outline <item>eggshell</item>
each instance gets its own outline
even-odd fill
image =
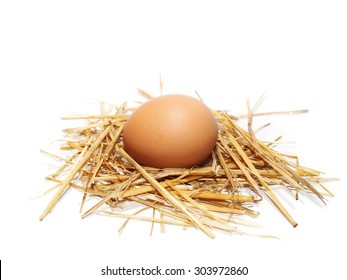
[[[197,99],[189,96],[177,94],[169,94],[152,99],[140,106],[129,118],[124,128],[123,135],[124,148],[131,157],[141,164],[147,166],[161,168],[170,168],[168,167],[184,168],[199,164],[205,160],[211,153],[216,144],[218,133],[218,128],[216,120],[212,112],[204,103]]]

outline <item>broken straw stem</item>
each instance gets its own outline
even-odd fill
[[[81,159],[77,161],[68,176],[63,182],[61,186],[47,206],[39,218],[41,222],[42,221],[54,207],[58,201],[59,201],[70,185],[71,182],[79,171],[86,163],[90,158],[94,152],[99,146],[100,144],[106,136],[110,132],[111,126],[108,126],[100,135],[95,141],[89,149],[88,150],[88,145],[85,146],[84,154]]]

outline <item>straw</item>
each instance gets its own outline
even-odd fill
[[[168,168],[158,169],[140,165],[124,149],[122,136],[124,125],[134,109],[127,106],[127,102],[123,102],[120,106],[107,106],[101,103],[101,115],[80,115],[64,116],[62,120],[78,120],[86,124],[64,130],[65,135],[61,149],[69,153],[65,156],[42,151],[46,155],[57,160],[61,165],[56,171],[45,178],[54,184],[47,192],[57,190],[38,219],[43,220],[53,209],[63,197],[68,189],[72,188],[81,193],[80,213],[83,218],[99,213],[126,219],[119,231],[123,231],[130,220],[139,220],[151,223],[150,233],[154,232],[154,224],[160,224],[161,233],[165,231],[164,225],[173,225],[185,228],[195,227],[211,238],[215,238],[214,229],[232,233],[244,233],[239,227],[253,227],[246,217],[256,218],[259,213],[250,209],[253,205],[266,203],[263,197],[268,197],[278,210],[294,228],[297,223],[274,192],[274,188],[286,188],[296,199],[300,199],[299,193],[306,192],[326,204],[326,198],[334,195],[322,184],[333,180],[333,178],[324,178],[320,172],[312,168],[300,166],[298,156],[280,153],[275,148],[283,142],[281,135],[272,141],[262,141],[256,137],[256,133],[268,127],[268,123],[256,129],[253,128],[253,118],[257,116],[306,113],[306,110],[261,113],[256,112],[265,98],[264,94],[252,109],[247,101],[248,114],[237,117],[221,110],[213,110],[218,125],[219,133],[217,143],[208,161],[203,165],[190,168]],[[98,197],[98,201],[83,213],[88,197]],[[142,207],[130,214],[124,210],[129,203]],[[139,94],[150,100],[154,96],[143,89],[138,89]],[[238,124],[240,119],[247,118],[247,131]],[[151,213],[151,217],[141,216],[146,212]],[[160,88],[162,93],[163,86],[161,81]],[[110,210],[104,210],[106,205]]]

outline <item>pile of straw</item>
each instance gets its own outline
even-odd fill
[[[238,231],[235,217],[244,215],[255,217],[259,214],[251,209],[253,205],[261,202],[264,196],[268,197],[294,228],[297,224],[273,192],[273,187],[280,185],[294,193],[297,200],[301,191],[309,192],[324,202],[324,197],[333,195],[321,184],[324,180],[318,171],[300,166],[294,156],[282,154],[271,147],[280,139],[270,143],[265,143],[257,139],[252,127],[252,119],[256,114],[249,108],[248,117],[248,132],[236,124],[238,119],[224,111],[214,111],[219,127],[219,134],[217,144],[209,160],[202,166],[193,167],[189,169],[158,169],[141,166],[130,157],[123,148],[122,131],[125,123],[133,110],[124,103],[120,107],[113,106],[111,111],[102,110],[100,115],[69,116],[62,119],[81,119],[87,121],[87,125],[64,130],[66,137],[60,149],[72,151],[67,158],[49,154],[62,162],[61,168],[45,178],[55,184],[52,189],[58,189],[40,217],[42,221],[51,211],[69,188],[74,188],[82,193],[80,212],[84,218],[94,213],[101,213],[126,218],[121,231],[130,219],[138,219],[155,223],[176,225],[184,227],[196,227],[213,239],[213,230],[232,232]],[[141,206],[132,214],[123,213],[122,209],[126,203],[135,203]],[[99,201],[87,211],[83,209],[88,196],[99,197]],[[153,218],[141,214],[141,212],[152,208]],[[140,92],[150,98],[149,94],[141,90]],[[154,212],[160,213],[160,218],[155,217]],[[109,210],[105,210],[105,204],[109,205]],[[295,111],[290,113],[299,113],[304,111]]]

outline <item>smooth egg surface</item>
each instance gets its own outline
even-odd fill
[[[216,144],[218,133],[218,128],[216,120],[212,112],[204,103],[197,99],[189,96],[178,94],[169,94],[154,98],[148,101],[135,110],[129,118],[125,125],[123,133],[123,138],[124,148],[129,155],[139,163],[146,166],[160,168],[188,168],[201,163],[206,160],[214,148]]]

